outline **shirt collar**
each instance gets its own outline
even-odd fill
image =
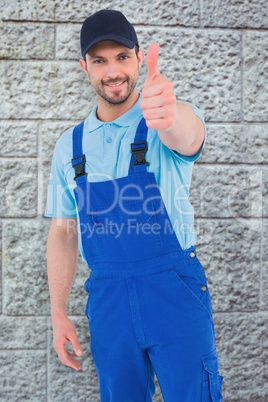
[[[139,97],[135,104],[126,112],[122,115],[110,123],[113,123],[119,126],[124,127],[122,126],[129,127],[135,119],[141,115],[142,115],[142,110],[140,104],[140,100],[142,99],[142,95],[143,94],[139,93]],[[96,105],[92,110],[89,116],[86,118],[85,123],[85,128],[86,132],[91,132],[108,123],[109,122],[104,122],[99,120],[96,116],[96,113],[98,105]]]

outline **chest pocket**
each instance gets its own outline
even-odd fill
[[[117,205],[110,210],[101,210],[95,211],[91,216],[94,223],[98,225],[111,226],[135,226],[140,223],[153,222],[155,221],[155,211],[153,201],[146,202],[146,208],[143,208],[143,203],[139,202],[131,202],[125,203],[123,207]]]

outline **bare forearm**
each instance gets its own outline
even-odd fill
[[[66,315],[67,311],[67,306],[68,300],[77,269],[78,253],[77,236],[70,237],[57,233],[54,231],[50,230],[47,243],[47,262],[48,278],[51,303],[51,311],[52,319],[61,315]]]
[[[195,141],[197,134],[198,127],[196,115],[194,109],[188,104],[184,102],[177,102],[176,105],[176,110],[175,121],[170,130],[165,132],[158,129],[158,134],[160,139],[167,147],[175,150],[181,153],[191,145]]]

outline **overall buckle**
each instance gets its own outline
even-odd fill
[[[132,165],[132,167],[135,165],[146,164],[147,167],[149,164],[150,163],[145,160],[145,153],[147,152],[148,148],[148,146],[147,141],[143,141],[141,142],[131,143],[131,149],[132,155],[133,153],[135,157],[135,161]],[[134,146],[138,145],[142,144],[143,144],[143,146],[137,147],[134,148]]]
[[[72,166],[75,170],[76,176],[74,178],[75,182],[77,178],[83,175],[88,175],[85,171],[85,164],[86,160],[85,158],[85,154],[82,155],[77,157],[76,157],[71,160],[72,161]],[[80,163],[75,164],[73,161],[78,160],[76,159],[82,158],[82,162]]]

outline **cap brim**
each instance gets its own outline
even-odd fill
[[[82,56],[83,58],[90,49],[92,47],[98,43],[107,40],[116,42],[131,49],[133,49],[135,45],[135,42],[129,39],[127,39],[118,35],[105,35],[101,36],[91,43],[86,47],[82,54]]]

